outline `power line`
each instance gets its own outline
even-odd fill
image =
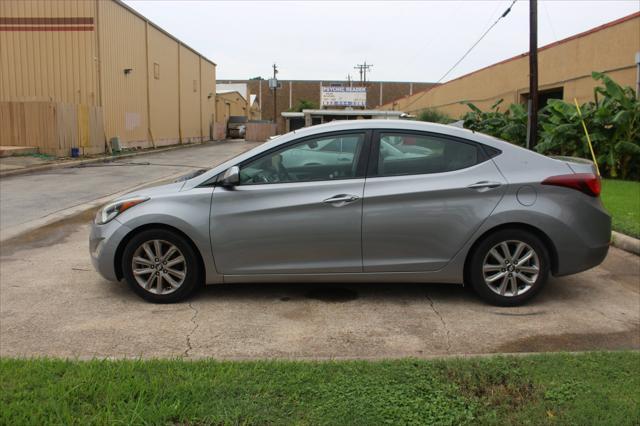
[[[373,64],[367,64],[365,59],[364,64],[358,64],[353,68],[358,70],[360,75],[360,80],[361,86],[363,83],[366,84],[366,77],[367,71],[369,71],[373,66]]]
[[[509,7],[505,10],[502,14],[482,35],[460,59],[435,83],[434,87],[438,84],[458,65],[462,62],[465,58],[480,42],[488,33],[500,20],[508,15],[517,0],[513,0]],[[409,107],[419,101],[430,89],[426,89],[419,95],[403,108],[403,109],[408,110],[408,106]],[[495,13],[495,11],[491,14]]]
[[[507,16],[511,10],[513,6],[518,0],[513,0],[511,4],[505,11],[481,36],[464,54],[435,84],[439,83],[457,67],[468,55],[497,24],[500,20]]]
[[[541,2],[543,6],[550,28],[554,38],[554,41],[557,41],[558,39],[552,20],[547,7],[546,2]]]

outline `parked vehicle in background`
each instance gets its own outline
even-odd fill
[[[228,120],[227,127],[227,138],[244,138],[246,131],[247,116],[230,116]]]
[[[137,294],[154,303],[180,301],[202,284],[253,282],[430,282],[468,284],[487,302],[509,307],[527,302],[542,289],[550,274],[560,276],[579,272],[600,264],[608,252],[612,221],[599,200],[600,181],[591,162],[573,158],[551,159],[486,135],[439,124],[389,120],[356,120],[314,126],[283,135],[187,181],[134,192],[99,210],[89,240],[94,267],[108,280],[125,279]]]

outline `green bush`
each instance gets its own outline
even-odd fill
[[[605,74],[595,72],[591,75],[602,84],[594,89],[594,101],[581,105],[580,110],[591,139],[600,171],[606,177],[640,180],[640,102],[636,97],[635,91],[629,87],[623,88]],[[539,113],[539,139],[535,150],[546,155],[564,155],[591,158],[580,115],[575,104],[553,98]],[[471,109],[463,116],[465,128],[495,136],[521,146],[526,146],[527,111],[523,105],[513,104],[504,112],[499,111],[500,99],[486,113],[471,103],[463,102]]]
[[[484,112],[470,102],[463,102],[472,110],[463,116],[464,123],[464,127],[472,130],[481,132],[506,140],[523,147],[526,145],[527,123],[527,112],[523,105],[517,104],[511,104],[506,112],[500,112],[499,106],[503,103],[503,99],[499,99],[496,103],[493,104],[490,111]]]
[[[439,111],[435,109],[428,108],[421,111],[416,118],[419,121],[431,122],[435,123],[448,124],[457,121],[447,114]]]
[[[301,112],[306,109],[318,109],[318,105],[311,101],[303,99],[300,99],[293,107],[288,110],[290,112]]]

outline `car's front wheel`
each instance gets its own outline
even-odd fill
[[[536,295],[542,288],[548,279],[550,268],[549,254],[544,244],[533,233],[520,229],[504,229],[488,236],[478,245],[472,255],[468,277],[473,288],[480,297],[489,303],[500,306],[517,306],[525,303]]]
[[[150,229],[141,232],[133,237],[127,244],[123,252],[123,274],[130,287],[139,295],[146,300],[156,303],[171,303],[179,301],[189,296],[201,281],[202,274],[196,252],[185,238],[177,233],[166,229]]]

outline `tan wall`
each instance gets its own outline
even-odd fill
[[[99,105],[97,49],[97,35],[95,30],[96,2],[80,0],[58,0],[42,1],[0,0],[0,17],[5,18],[0,23],[3,29],[0,33],[0,101],[54,101],[92,105]],[[43,23],[34,22],[34,17],[42,18],[61,17],[72,18],[65,21],[49,19]],[[51,29],[43,32],[44,26]]]
[[[0,0],[0,80],[0,101],[48,101],[88,106],[101,105],[104,116],[104,138],[119,137],[124,147],[158,145],[209,139],[215,119],[215,65],[116,0]],[[155,63],[159,65],[159,78],[156,79]],[[68,122],[69,127],[75,126],[76,122]],[[124,69],[132,69],[126,75]]]
[[[156,146],[179,143],[179,87],[178,52],[179,46],[177,42],[156,28],[147,24],[149,48],[148,53],[149,104],[150,108],[151,133]]]
[[[96,154],[104,151],[104,133],[101,107],[95,106],[79,105],[37,101],[25,102],[0,102],[0,146],[17,146],[36,147],[40,153],[64,157],[71,156],[71,148],[79,148],[80,154]]]
[[[593,100],[593,89],[598,83],[591,78],[591,71],[605,71],[621,85],[635,86],[636,72],[634,64],[635,53],[640,50],[640,13],[632,18],[587,34],[568,39],[539,49],[539,84],[540,90],[563,87],[565,100],[572,102],[575,97],[580,102]],[[471,101],[482,109],[487,109],[497,100],[503,97],[505,104],[521,102],[521,95],[528,93],[528,84],[529,72],[527,54],[515,58],[472,73],[426,91],[385,104],[381,109],[393,109],[415,114],[426,107],[440,110],[454,117],[458,117],[470,110],[466,106],[459,103],[464,100]]]
[[[200,74],[199,57],[191,51],[180,45],[180,111],[181,133],[183,141],[187,142],[200,140],[201,134],[201,129],[200,122],[201,118],[200,109],[201,100],[200,89]]]
[[[99,1],[99,31],[103,101],[105,118],[105,128],[107,139],[118,136],[124,146],[141,144],[149,139],[148,128],[147,95],[147,71],[145,33],[146,22],[113,1]],[[133,69],[129,74],[125,74],[124,69]]]
[[[247,116],[247,101],[237,92],[228,92],[230,93],[216,94],[216,112],[217,122],[226,126],[229,116]]]
[[[201,132],[206,140],[213,139],[214,137],[214,127],[216,112],[215,108],[216,104],[216,84],[215,67],[210,63],[200,58],[201,78],[201,125],[202,129]]]

